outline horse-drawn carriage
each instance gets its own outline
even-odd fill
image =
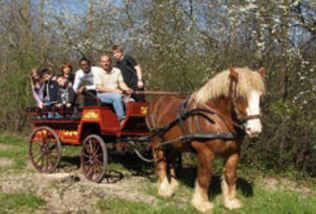
[[[90,101],[89,105],[84,106],[75,114],[72,109],[62,108],[46,108],[42,109],[36,108],[28,108],[27,111],[33,124],[33,132],[29,144],[29,156],[32,164],[38,171],[46,173],[51,173],[55,171],[61,159],[62,153],[62,145],[82,145],[80,159],[82,171],[86,178],[94,182],[100,182],[104,177],[108,170],[108,153],[106,144],[110,144],[115,148],[120,148],[128,142],[133,142],[134,137],[138,139],[142,136],[147,135],[148,131],[145,120],[148,104],[145,102],[130,102],[126,103],[126,119],[122,124],[117,118],[111,105],[100,103],[97,97],[89,96],[89,98],[96,99],[92,102]],[[58,118],[48,116],[58,114]]]
[[[84,175],[91,181],[100,182],[107,172],[108,163],[107,142],[118,145],[123,142],[135,145],[139,142],[149,142],[152,150],[156,169],[158,194],[165,197],[173,195],[177,187],[175,167],[176,156],[181,152],[192,151],[197,154],[197,177],[194,194],[191,202],[194,207],[203,213],[212,210],[213,206],[209,201],[208,190],[212,176],[211,166],[215,157],[222,157],[224,161],[224,167],[221,185],[225,207],[229,209],[241,208],[242,204],[236,196],[236,180],[237,174],[236,170],[240,155],[241,143],[245,135],[256,138],[262,131],[260,105],[260,100],[265,91],[263,79],[266,70],[260,69],[258,73],[247,68],[231,68],[218,74],[197,91],[186,98],[171,93],[155,97],[150,103],[142,102],[131,102],[126,104],[127,119],[121,126],[110,106],[95,105],[83,107],[78,119],[56,120],[39,119],[35,117],[49,112],[29,112],[33,118],[34,130],[29,145],[29,153],[32,163],[36,169],[42,172],[55,172],[61,157],[61,144],[82,144],[81,157],[81,164]],[[59,112],[64,116],[68,112]]]

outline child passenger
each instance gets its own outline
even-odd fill
[[[73,71],[72,66],[70,64],[64,63],[61,67],[61,72],[63,77],[64,77],[68,80],[71,85],[73,85],[75,76],[72,71]]]
[[[48,109],[47,119],[60,119],[63,117],[57,112],[53,112],[51,111],[51,107],[53,107],[57,105],[58,101],[58,90],[59,90],[57,81],[53,78],[53,74],[52,73],[49,69],[45,68],[41,70],[41,75],[44,82],[43,99],[43,103]]]
[[[69,108],[73,107],[75,100],[75,95],[76,95],[69,80],[67,80],[67,78],[63,76],[59,76],[58,78],[57,76],[58,87],[59,85],[58,96],[58,105],[59,107],[64,106],[68,108]]]
[[[45,68],[41,70],[41,76],[43,80],[44,84],[43,95],[43,102],[45,106],[50,107],[57,103],[58,95],[58,85],[57,81],[53,79],[53,75],[51,71],[49,69]]]

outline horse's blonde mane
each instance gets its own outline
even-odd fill
[[[230,80],[229,76],[230,72],[229,70],[224,70],[216,75],[211,79],[201,88],[191,95],[190,102],[193,102],[197,104],[203,103],[207,103],[211,99],[218,98],[222,96],[224,97],[228,97]],[[264,84],[263,79],[259,72],[252,71],[247,67],[242,68],[233,68],[238,74],[238,79],[236,88],[237,96],[241,96],[248,97],[251,91],[255,90],[259,91],[263,93],[265,92],[265,88]]]

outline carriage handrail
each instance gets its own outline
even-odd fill
[[[162,91],[146,90],[136,90],[138,91],[133,91],[132,94],[150,95],[179,95],[186,96],[191,95],[187,92],[183,92],[171,91]]]
[[[160,91],[146,90],[142,91],[140,90],[136,90],[138,91],[134,91],[130,94],[134,94],[149,95],[175,95],[184,96],[188,96],[189,94],[188,92],[184,92],[168,91]],[[98,97],[94,94],[91,92],[86,90],[86,91],[83,92],[88,95],[89,95],[94,98],[97,102],[98,106],[101,106],[102,104],[102,103],[99,97]],[[131,95],[127,93],[126,93],[123,94]]]

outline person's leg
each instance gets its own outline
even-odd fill
[[[116,114],[117,115],[119,120],[121,120],[125,119],[125,115],[123,105],[122,98],[122,94],[113,94],[113,106],[115,110]]]
[[[109,93],[98,93],[97,95],[100,99],[102,103],[114,104],[113,105],[114,109],[117,116],[119,120],[124,119],[125,116],[124,113],[122,100],[122,96],[121,94]]]

